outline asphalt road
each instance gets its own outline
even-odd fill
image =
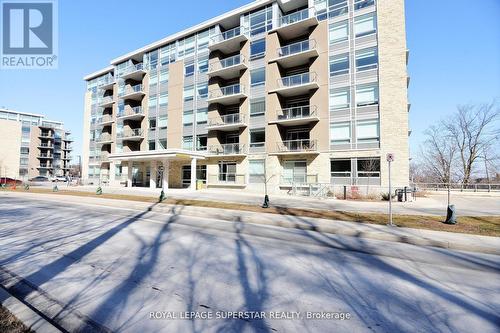
[[[498,332],[500,328],[500,262],[496,256],[422,247],[294,230],[249,225],[183,216],[181,207],[177,207],[169,214],[80,204],[58,203],[36,199],[2,196],[0,200],[0,284],[66,331],[73,332],[113,331],[124,332]],[[185,311],[207,316],[229,315],[233,311],[265,312],[266,319],[150,319],[152,311],[159,317],[180,316]],[[307,312],[342,312],[351,315],[349,320],[307,319]],[[283,310],[293,319],[270,319],[271,313],[277,318]]]

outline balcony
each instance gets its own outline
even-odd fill
[[[241,127],[247,127],[245,115],[239,113],[230,114],[216,117],[209,119],[208,121],[207,130],[233,131],[238,129]]]
[[[40,143],[38,146],[38,148],[47,149],[52,149],[54,148],[52,144],[46,143]]]
[[[128,119],[132,120],[135,119],[142,119],[144,116],[144,112],[142,106],[137,106],[135,107],[128,107],[123,110],[123,111],[118,113],[117,115],[117,119],[123,120]]]
[[[111,155],[107,152],[103,152],[102,154],[101,152],[100,158],[100,162],[103,163],[108,163],[109,161],[109,155]]]
[[[140,101],[145,94],[143,90],[143,88],[142,84],[136,84],[138,85],[130,86],[126,86],[124,90],[119,93],[119,98],[126,100],[133,100]]]
[[[38,137],[40,138],[47,139],[54,139],[54,134],[49,133],[45,133],[41,132]]]
[[[316,41],[313,39],[294,43],[277,49],[277,58],[271,60],[271,62],[277,62],[281,67],[286,68],[290,68],[308,64],[311,58],[319,56],[316,46]]]
[[[98,100],[98,106],[102,108],[105,108],[110,107],[113,105],[114,101],[112,96],[107,96],[103,97],[100,97]]]
[[[285,39],[290,39],[308,33],[310,28],[315,26],[320,23],[316,17],[316,12],[314,8],[307,8],[302,10],[301,10],[281,17],[279,21],[280,26],[276,30],[281,37]]]
[[[70,146],[66,146],[61,149],[64,151],[71,151],[72,149],[72,147]]]
[[[241,27],[237,27],[226,31],[218,35],[212,37],[209,43],[209,50],[212,51],[219,50],[227,54],[234,52],[240,49],[242,42],[248,40],[247,34]]]
[[[238,104],[241,99],[248,97],[245,93],[245,87],[239,84],[223,87],[214,90],[209,93],[208,103],[218,103],[224,105]]]
[[[277,113],[276,119],[270,122],[271,123],[279,124],[283,126],[291,126],[304,125],[313,122],[319,121],[319,118],[317,114],[317,106],[304,106],[294,107],[278,110]]]
[[[73,142],[74,140],[72,137],[67,134],[66,134],[64,138],[63,137],[63,141],[69,142]]]
[[[104,92],[104,91],[109,90],[113,88],[115,82],[115,78],[111,75],[107,75],[105,78],[101,79],[101,80],[99,83],[99,89]]]
[[[39,165],[40,166],[36,168],[40,169],[51,169],[54,167],[50,164],[44,163],[42,163]]]
[[[135,129],[129,129],[122,131],[124,132],[117,133],[117,139],[119,139],[129,141],[139,141],[143,139],[143,131],[140,127]]]
[[[209,155],[215,155],[220,156],[218,155],[229,156],[245,156],[247,153],[246,145],[238,143],[229,143],[227,144],[222,144],[209,146],[207,151]]]
[[[133,64],[127,67],[122,71],[121,76],[124,80],[128,79],[132,79],[138,81],[142,80],[143,75],[147,72],[146,71],[142,63],[137,63],[139,64]]]
[[[67,160],[68,161],[72,159],[72,156],[68,155],[64,157],[63,156],[62,160]]]
[[[308,72],[300,74],[284,77],[277,80],[277,84],[278,88],[271,90],[270,93],[274,92],[286,97],[308,94],[310,90],[317,89],[319,88],[319,84],[317,82],[317,77],[316,73],[312,72]]]
[[[246,174],[224,173],[220,173],[218,174],[209,174],[207,177],[207,186],[225,186],[242,187],[246,187]]]
[[[300,139],[298,140],[288,140],[277,143],[277,150],[276,154],[305,154],[309,153],[318,154],[317,144],[317,140],[305,139]]]
[[[296,187],[300,187],[309,186],[309,184],[317,184],[318,182],[318,175],[316,174],[297,174],[290,177],[282,176],[280,178],[280,187],[289,187],[293,186]]]
[[[102,127],[111,125],[114,121],[112,116],[110,115],[105,115],[100,118],[97,119],[96,124],[98,126],[102,126]]]
[[[102,133],[96,140],[97,143],[102,144],[111,144],[112,142],[112,138],[110,133]]]
[[[210,77],[214,77],[218,76],[226,80],[236,77],[240,76],[241,71],[248,68],[244,56],[240,54],[234,56],[217,61],[210,64],[208,75]]]
[[[37,157],[40,159],[53,159],[53,155],[52,154],[44,153],[40,153]]]

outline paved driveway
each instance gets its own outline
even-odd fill
[[[177,207],[169,214],[127,209],[48,202],[38,199],[2,196],[0,203],[0,282],[19,297],[41,311],[67,331],[164,332],[426,332],[498,332],[500,319],[500,262],[496,256],[418,247],[408,245],[259,226],[263,234],[251,236],[246,230],[253,227],[249,225],[181,216],[182,207]],[[150,319],[150,313],[158,311],[227,313],[242,310],[261,312],[279,311],[300,312],[301,317],[290,319]],[[347,312],[353,317],[349,320],[311,320],[304,317],[307,312]],[[198,221],[225,226],[225,230],[195,227]],[[262,236],[280,233],[281,240]]]

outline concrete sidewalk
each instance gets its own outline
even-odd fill
[[[500,255],[500,238],[484,236],[455,233],[417,229],[392,227],[380,225],[301,217],[289,215],[267,214],[225,209],[188,206],[182,206],[182,215],[204,218],[208,218],[226,221],[256,224],[310,231],[328,234],[335,234],[363,238],[404,243],[422,246],[428,246]],[[139,211],[151,210],[158,213],[171,214],[175,206],[163,204],[150,208],[151,204],[134,201],[119,200],[98,198],[64,196],[65,203],[113,207],[124,211],[128,210]],[[0,192],[0,195],[24,196],[49,201],[61,202],[61,197],[55,197],[49,194],[39,194],[19,192]]]

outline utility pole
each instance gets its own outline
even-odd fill
[[[391,165],[394,160],[394,154],[390,153],[388,153],[386,157],[386,159],[388,163],[388,172],[389,182],[388,180],[389,186],[389,223],[388,225],[392,227],[393,226],[394,226],[393,222],[392,209],[392,192],[391,173]]]

